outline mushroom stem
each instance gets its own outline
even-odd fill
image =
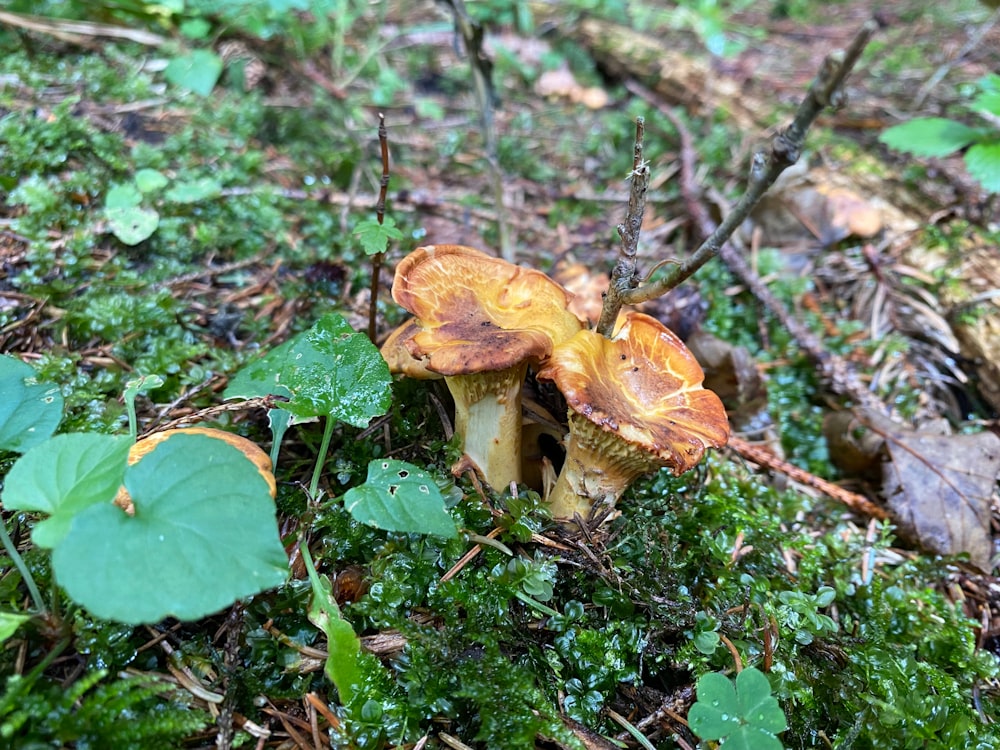
[[[572,520],[577,513],[584,519],[589,518],[596,503],[602,502],[612,506],[633,481],[643,474],[651,471],[661,465],[638,453],[619,437],[594,424],[586,418],[571,411],[569,415],[569,434],[567,438],[565,462],[547,502],[554,518],[563,522]]]
[[[478,469],[487,483],[495,489],[502,490],[512,482],[521,482],[521,391],[527,368],[527,361],[504,370],[466,375],[446,376],[445,381],[455,401],[455,430],[464,440],[463,451]]]

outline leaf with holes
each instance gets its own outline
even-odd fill
[[[348,491],[344,498],[345,507],[357,521],[383,530],[434,535],[451,538],[458,534],[453,520],[445,509],[444,500],[433,478],[418,467],[403,461],[384,459],[377,459],[369,463],[367,479],[365,483]]]
[[[62,418],[63,398],[56,385],[35,382],[35,368],[13,357],[0,355],[0,393],[4,394],[0,402],[0,450],[22,453],[48,439],[55,430]]]

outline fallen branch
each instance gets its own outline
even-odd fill
[[[798,108],[791,124],[772,139],[769,151],[761,150],[754,154],[751,165],[748,188],[734,208],[708,236],[691,256],[680,262],[665,276],[658,280],[639,286],[634,278],[629,282],[634,285],[607,296],[600,320],[615,320],[622,304],[634,305],[659,297],[680,284],[720,252],[721,248],[748,216],[780,174],[798,160],[803,148],[807,132],[821,111],[828,106],[836,106],[844,102],[841,87],[877,28],[877,22],[870,20],[862,26],[846,52],[834,51],[827,55],[816,77]]]

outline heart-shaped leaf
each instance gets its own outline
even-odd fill
[[[364,334],[356,333],[340,315],[330,314],[322,318],[312,327],[241,370],[224,393],[226,398],[274,395],[287,396],[290,400],[284,407],[300,421],[324,415],[358,427],[366,426],[373,417],[383,414],[391,404],[391,378],[387,365],[377,349]]]
[[[177,57],[170,61],[164,71],[165,78],[171,83],[191,91],[202,96],[208,96],[214,87],[223,69],[223,62],[221,57],[208,50],[196,50],[189,54]]]
[[[137,207],[121,207],[119,208],[105,208],[105,215],[112,232],[120,241],[130,246],[138,244],[151,236],[158,227],[159,219],[159,214],[153,209]]]
[[[156,622],[168,616],[190,621],[215,612],[236,600],[281,584],[287,576],[287,560],[278,535],[274,505],[267,484],[254,464],[234,446],[206,436],[178,434],[164,441],[125,472],[125,485],[136,507],[133,518],[111,503],[90,506],[73,519],[68,533],[52,554],[55,577],[73,599],[100,617],[131,623]]]
[[[457,532],[453,519],[446,511],[443,497],[432,477],[418,467],[402,461],[386,459],[378,459],[370,462],[365,484],[351,489],[344,496],[345,509],[359,522],[385,530],[410,533],[431,534],[448,538],[456,536]]]
[[[14,357],[0,356],[0,393],[4,394],[0,402],[0,449],[22,453],[48,439],[55,430],[62,418],[63,398],[56,385],[35,382],[35,369]]]
[[[167,177],[160,171],[153,169],[145,168],[137,171],[134,177],[136,188],[143,193],[149,193],[157,191],[165,187],[168,183]]]
[[[702,739],[715,740],[728,736],[739,728],[740,722],[736,692],[732,682],[721,673],[707,673],[697,680],[697,701],[690,709],[687,717],[691,730]]]
[[[128,437],[86,433],[59,435],[31,449],[18,460],[6,477],[3,495],[4,507],[11,509],[42,511],[50,516],[36,525],[32,532],[32,540],[41,548],[55,548],[65,536],[74,517],[87,508],[99,503],[110,504],[122,482],[131,441]]]
[[[740,715],[756,729],[775,734],[787,730],[787,721],[775,697],[771,695],[771,687],[764,673],[755,668],[748,668],[741,671],[736,680],[736,691]]]

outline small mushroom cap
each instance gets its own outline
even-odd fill
[[[411,354],[408,345],[411,340],[421,330],[416,319],[411,318],[395,329],[384,342],[380,350],[389,367],[390,372],[394,374],[401,374],[407,377],[424,380],[431,379],[440,379],[442,375],[428,369],[426,360],[415,356]]]
[[[564,395],[570,409],[596,425],[646,452],[678,475],[698,464],[708,446],[721,448],[729,439],[729,426],[725,410],[718,395],[702,387],[704,374],[697,361],[676,335],[656,320],[644,314],[632,312],[627,314],[618,332],[610,339],[588,330],[581,331],[570,340],[558,346],[537,374],[538,379],[553,381]]]
[[[540,271],[523,268],[469,247],[454,245],[418,247],[397,266],[392,291],[393,299],[417,318],[421,330],[406,342],[413,357],[425,359],[429,370],[448,376],[503,370],[527,360],[539,361],[550,353],[554,345],[572,337],[583,325],[567,308],[572,295]]]

